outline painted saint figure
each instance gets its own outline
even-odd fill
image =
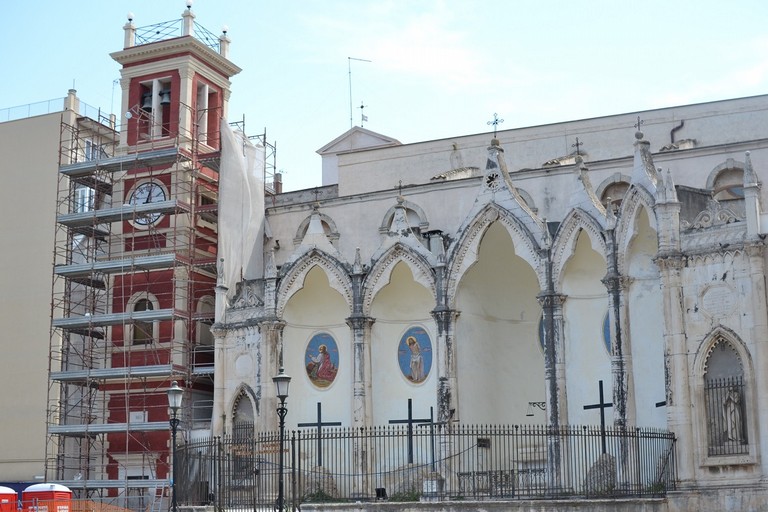
[[[413,382],[421,382],[424,378],[424,363],[419,344],[415,337],[409,336],[407,339],[407,344],[411,352],[410,361],[410,377]]]
[[[728,441],[739,442],[743,441],[742,433],[741,398],[739,392],[736,387],[731,387],[723,403],[723,415],[725,423],[725,431]]]
[[[318,354],[316,355],[307,354],[309,361],[307,368],[309,375],[312,380],[333,381],[336,375],[337,369],[333,364],[329,353],[325,344],[321,344],[318,348]]]

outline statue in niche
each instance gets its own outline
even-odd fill
[[[725,424],[725,433],[728,441],[742,443],[743,439],[742,433],[743,431],[741,409],[741,399],[740,394],[736,386],[732,386],[729,390],[723,403],[723,412]]]

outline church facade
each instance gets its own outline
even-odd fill
[[[605,386],[605,411],[614,426],[661,428],[675,433],[678,489],[669,509],[746,510],[768,507],[768,310],[765,284],[767,219],[762,185],[768,164],[768,97],[760,96],[407,144],[357,126],[319,150],[324,162],[324,187],[279,195],[263,211],[263,236],[244,238],[220,221],[220,237],[251,241],[252,247],[220,245],[215,332],[216,355],[213,435],[222,435],[252,423],[257,432],[277,428],[276,400],[272,378],[281,368],[292,377],[287,424],[289,429],[315,418],[315,404],[322,404],[324,417],[348,427],[373,427],[403,416],[409,398],[417,415],[434,410],[436,420],[446,423],[572,425],[599,424],[599,413],[588,406],[597,402],[599,386]]]

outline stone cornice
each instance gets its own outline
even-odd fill
[[[226,76],[230,77],[241,72],[240,68],[190,35],[181,37],[132,47],[109,54],[114,60],[123,66],[129,66],[147,60],[188,52]]]

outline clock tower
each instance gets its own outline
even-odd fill
[[[66,246],[67,256],[56,267],[56,279],[63,280],[62,318],[53,318],[54,338],[63,340],[61,371],[52,372],[51,382],[63,402],[80,404],[51,414],[59,423],[49,428],[48,479],[62,482],[75,492],[75,497],[112,496],[119,505],[136,510],[168,506],[172,458],[167,392],[175,380],[184,390],[179,429],[190,431],[197,420],[210,421],[213,393],[213,338],[209,329],[214,317],[217,244],[218,163],[220,158],[220,126],[226,119],[231,77],[241,70],[228,60],[229,40],[225,31],[217,37],[195,22],[195,15],[189,6],[178,20],[137,29],[132,14],[124,26],[124,48],[110,55],[121,67],[122,108],[112,141],[91,160],[62,159],[60,193],[91,190],[88,212],[65,209],[72,201],[60,201],[59,226],[68,234],[57,245]]]

